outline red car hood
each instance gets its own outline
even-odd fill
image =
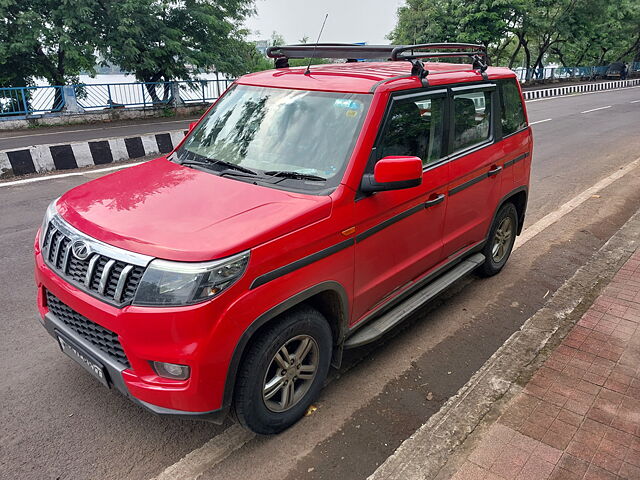
[[[177,165],[162,158],[102,177],[72,189],[58,200],[57,208],[66,221],[81,231],[106,243],[132,251],[160,258],[185,261],[201,261],[219,258],[245,250],[327,217],[331,210],[331,199],[327,196],[303,195],[255,185]]]

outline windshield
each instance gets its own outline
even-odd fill
[[[225,174],[229,174],[229,167],[236,165],[257,173],[251,180],[260,182],[260,178],[278,179],[267,183],[278,186],[311,189],[325,189],[338,185],[354,145],[370,101],[370,95],[278,89],[238,85],[224,95],[188,138],[177,153],[178,161],[186,163],[191,160],[218,162],[218,166],[226,164]],[[237,178],[245,180],[246,173],[238,173]]]

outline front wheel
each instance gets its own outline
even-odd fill
[[[333,346],[331,330],[325,318],[315,309],[308,307],[300,307],[284,315],[280,321],[261,334],[251,345],[240,369],[236,383],[234,407],[237,418],[243,426],[259,434],[274,434],[286,429],[302,417],[309,406],[318,396],[328,373]]]
[[[512,203],[507,203],[499,209],[490,229],[486,244],[482,252],[485,257],[485,262],[480,266],[478,271],[481,275],[486,277],[494,275],[500,272],[508,260],[514,244],[517,231],[518,221],[517,211],[515,207]]]

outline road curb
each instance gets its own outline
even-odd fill
[[[150,155],[162,154],[171,152],[183,139],[187,131],[181,130],[175,130],[129,137],[117,137],[97,139],[79,142],[45,145],[38,145],[20,149],[0,151],[0,180],[13,176],[45,172],[55,170],[66,170],[95,165],[105,165],[120,161],[139,158]]]
[[[627,259],[640,245],[640,210],[603,245],[601,249],[560,288],[543,308],[525,322],[521,329],[513,334],[455,395],[446,402],[443,407],[410,437],[370,476],[367,480],[397,479],[407,480],[434,479],[451,458],[455,452],[493,409],[506,398],[510,398],[521,390],[518,380],[535,370],[535,366],[549,354],[552,346],[559,342],[579,319],[581,315]]]
[[[632,79],[630,80],[622,80],[603,82],[554,87],[531,90],[523,90],[524,100],[530,100],[551,97],[563,96],[578,93],[582,93],[625,88],[640,85],[640,79]]]

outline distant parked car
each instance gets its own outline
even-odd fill
[[[613,78],[617,78],[615,79],[621,78],[624,67],[624,63],[622,62],[614,62],[609,65],[609,66],[606,72],[605,77],[610,79]]]

